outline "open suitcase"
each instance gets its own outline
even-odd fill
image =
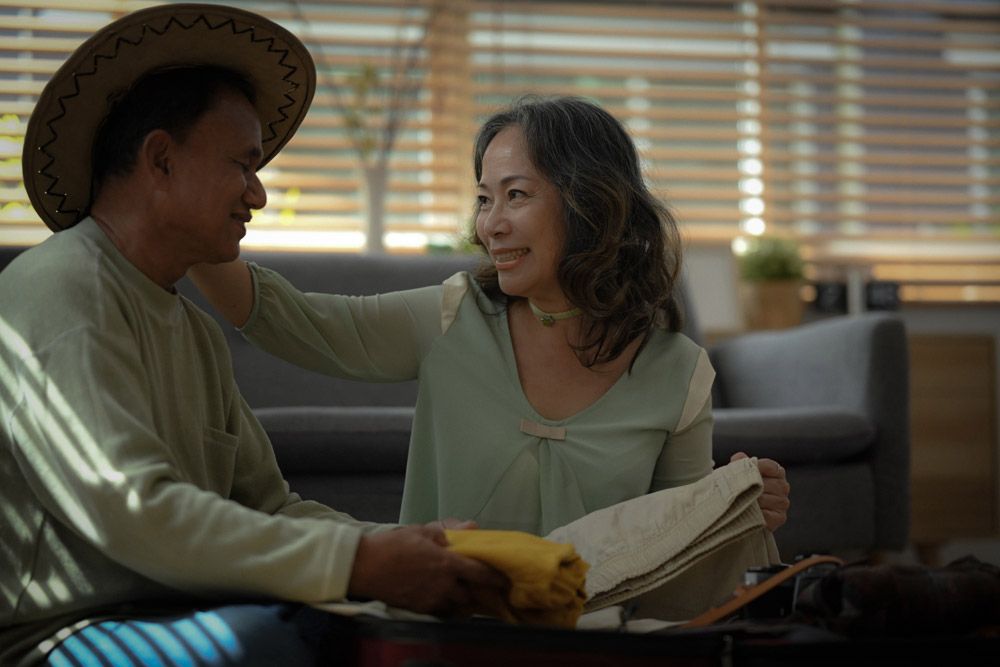
[[[336,631],[341,639],[337,651],[344,664],[360,667],[606,667],[610,665],[652,666],[657,665],[718,665],[720,656],[726,653],[728,639],[721,633],[702,631],[671,637],[600,631],[579,631],[529,626],[517,626],[486,619],[440,622],[402,621],[363,616],[338,617]]]
[[[872,623],[845,634],[827,630],[795,610],[800,589],[836,572],[864,575],[893,575],[936,581],[968,571],[987,578],[968,581],[991,584],[995,568],[967,558],[933,572],[910,568],[834,568],[839,559],[826,556],[813,556],[768,572],[748,570],[746,588],[732,600],[685,624],[647,633],[586,629],[569,630],[527,625],[512,625],[488,618],[442,621],[388,619],[370,615],[332,616],[336,645],[336,663],[364,667],[560,667],[748,665],[943,664],[1000,664],[1000,626],[995,625],[996,613],[970,617],[956,624],[956,610],[946,604],[960,586],[922,587],[924,595],[901,597],[882,610],[897,620],[886,617],[879,631]],[[994,608],[1000,604],[990,592],[962,598],[979,611],[992,600]],[[911,602],[936,602],[941,614],[921,614],[907,608]],[[843,604],[860,604],[864,600],[853,596]]]
[[[610,667],[758,665],[942,664],[994,664],[1000,657],[1000,637],[891,638],[847,639],[812,626],[738,621],[712,627],[645,634],[604,631],[585,631],[509,625],[490,620],[434,622],[389,620],[367,616],[338,617],[334,625],[339,638],[332,664],[366,667]]]

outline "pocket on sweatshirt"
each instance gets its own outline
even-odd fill
[[[217,493],[224,498],[228,498],[231,492],[235,469],[238,446],[238,439],[235,435],[210,427],[204,427],[203,432],[203,457],[206,477],[203,481],[203,488]]]

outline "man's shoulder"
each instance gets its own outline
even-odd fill
[[[97,259],[93,250],[88,250],[79,238],[61,233],[48,238],[39,244],[19,252],[0,272],[0,295],[20,297],[16,300],[59,299],[63,296],[70,296],[86,286],[89,276],[93,276]]]
[[[40,353],[69,333],[88,329],[98,332],[103,329],[93,316],[93,290],[88,289],[89,280],[80,266],[80,259],[75,256],[63,239],[56,235],[37,245],[22,251],[0,272],[0,328],[4,335],[3,356],[9,353],[20,356]]]
[[[191,324],[204,330],[213,344],[227,346],[225,328],[227,327],[235,331],[239,331],[230,325],[212,315],[202,304],[191,298],[189,294],[181,292],[180,296],[188,320]],[[237,332],[234,336],[240,336]]]

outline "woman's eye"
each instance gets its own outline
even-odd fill
[[[519,190],[512,190],[508,192],[508,199],[513,200],[524,197],[525,193]]]
[[[477,197],[477,206],[481,209],[489,207],[489,199],[486,197],[481,195]]]

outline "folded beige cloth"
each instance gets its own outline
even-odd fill
[[[510,577],[512,584],[508,598],[483,601],[481,612],[509,620],[576,628],[582,609],[586,613],[579,627],[645,632],[660,629],[694,617],[728,600],[742,581],[747,568],[778,563],[779,557],[772,535],[767,531],[757,500],[764,486],[754,459],[748,457],[723,466],[698,482],[636,498],[592,513],[553,531],[545,539],[521,532],[484,530],[445,531],[454,550],[494,565]],[[381,605],[360,607],[355,603],[329,603],[320,607],[336,613],[369,613],[391,618],[420,616]]]
[[[525,532],[494,530],[446,530],[445,534],[453,551],[486,563],[502,572],[510,579],[511,585],[506,598],[486,599],[480,601],[484,608],[474,610],[509,621],[573,628],[582,612],[586,597],[584,586],[588,564],[582,560],[571,544],[561,544]]]
[[[634,608],[634,616],[670,620],[686,620],[726,600],[741,583],[746,568],[777,563],[780,559],[773,537],[766,528],[757,500],[764,486],[755,459],[746,457],[719,468],[693,484],[649,494],[589,514],[548,534],[548,539],[574,545],[581,557],[591,565],[586,582],[587,612],[628,601]]]

